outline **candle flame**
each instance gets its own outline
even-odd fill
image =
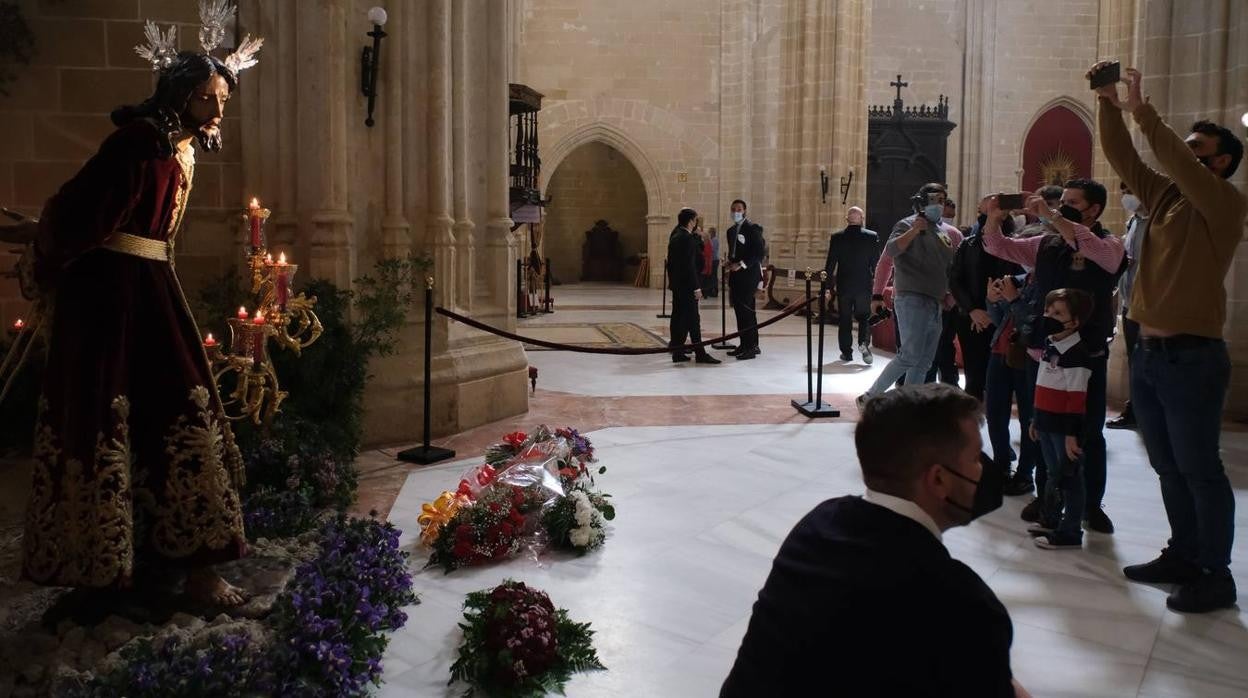
[[[204,343],[210,345],[217,343],[213,336],[212,333],[208,333]]]
[[[266,254],[265,261],[268,265],[273,263],[273,259],[271,253],[270,254]]]
[[[240,306],[238,312],[238,316],[244,318],[248,316],[248,312],[245,306]]]
[[[286,256],[284,252],[280,253],[278,263],[279,265],[283,265],[287,264]]]
[[[259,204],[258,199],[253,197],[249,204],[249,209],[259,209]]]
[[[19,330],[23,328],[25,324],[24,320],[18,317],[14,323],[14,328]]]
[[[265,319],[264,315],[262,310],[258,309],[255,314],[253,322],[256,324],[263,324]]]

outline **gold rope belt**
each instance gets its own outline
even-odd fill
[[[116,252],[157,261],[170,261],[172,245],[166,242],[142,237],[130,234],[117,232],[108,238],[100,247]]]

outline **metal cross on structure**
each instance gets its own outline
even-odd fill
[[[889,82],[890,86],[893,86],[897,88],[896,102],[899,103],[901,102],[901,89],[904,87],[908,87],[908,82],[901,81],[902,74],[898,74],[896,82]]]

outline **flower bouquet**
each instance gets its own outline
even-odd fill
[[[493,589],[470,593],[465,602],[465,622],[460,623],[464,635],[457,659],[451,668],[450,685],[460,680],[470,685],[468,696],[478,689],[492,696],[520,697],[543,696],[551,692],[562,693],[566,683],[574,672],[605,669],[592,645],[593,632],[587,623],[576,623],[570,620],[565,609],[556,609],[545,592],[508,579]]]
[[[427,566],[441,566],[448,572],[463,566],[487,562],[512,556],[527,546],[536,552],[548,545],[584,552],[601,545],[605,538],[605,522],[614,519],[614,507],[608,503],[609,495],[597,492],[589,466],[595,461],[592,443],[572,428],[552,430],[542,425],[531,433],[513,432],[486,450],[485,463],[470,468],[460,479],[456,491],[444,491],[435,501],[424,504],[418,521],[422,529],[421,540],[433,550]]]

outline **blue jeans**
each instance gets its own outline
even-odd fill
[[[942,330],[941,304],[935,299],[921,294],[903,292],[896,295],[894,302],[894,309],[903,341],[897,355],[885,368],[866,394],[874,396],[887,391],[900,377],[905,376],[907,385],[920,385],[924,383],[926,374],[933,360]]]
[[[1107,452],[1104,434],[1107,394],[1107,369],[1108,355],[1091,359],[1092,370],[1087,388],[1086,398],[1085,430],[1082,440],[1083,455],[1082,461],[1086,490],[1086,507],[1089,512],[1100,508],[1106,491],[1107,475]]]
[[[1012,453],[1009,426],[1012,415],[1011,404],[1017,403],[1021,435],[1017,474],[1031,478],[1039,453],[1036,442],[1031,441],[1027,432],[1032,417],[1033,403],[1033,388],[1028,379],[1026,368],[1014,369],[1008,366],[1003,355],[991,354],[987,366],[985,396],[985,415],[995,464],[1000,468],[1003,474],[1008,472]]]
[[[1172,532],[1167,546],[1176,556],[1214,572],[1228,571],[1234,532],[1234,496],[1220,457],[1221,416],[1230,373],[1230,362],[1225,342],[1210,340],[1207,344],[1179,349],[1151,347],[1144,337],[1131,356],[1131,399],[1152,467],[1159,475],[1163,501]]]
[[[1043,492],[1041,525],[1053,528],[1061,535],[1082,537],[1082,521],[1085,509],[1085,491],[1082,465],[1079,460],[1072,460],[1067,457],[1065,447],[1066,434],[1038,431],[1039,444],[1047,470],[1046,486]]]

